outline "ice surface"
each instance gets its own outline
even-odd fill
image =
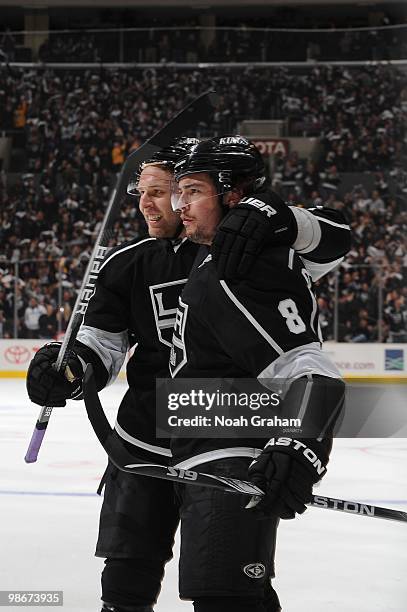
[[[105,456],[90,427],[82,403],[72,402],[67,408],[54,410],[37,463],[28,465],[24,463],[24,457],[39,409],[27,400],[24,380],[2,379],[0,383],[0,466],[0,539],[1,543],[0,590],[64,590],[64,610],[71,612],[99,612],[99,581],[103,560],[93,557],[101,500],[94,494],[105,465]],[[276,586],[285,612],[405,612],[407,608],[407,524],[344,514],[311,507],[301,518],[280,523],[278,538]],[[407,511],[407,439],[364,440],[337,440],[328,474],[317,491],[324,495],[362,501]],[[192,603],[179,601],[177,586],[177,543],[174,560],[168,566],[156,612],[192,612]],[[119,382],[101,393],[102,402],[112,420],[125,388],[124,384]]]

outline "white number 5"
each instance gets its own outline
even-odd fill
[[[296,304],[293,299],[287,298],[279,302],[278,309],[282,316],[285,318],[288,329],[293,333],[298,334],[306,331],[306,326],[304,322],[300,316]]]

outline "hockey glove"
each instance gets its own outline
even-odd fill
[[[31,401],[42,406],[61,407],[66,405],[66,399],[73,399],[81,394],[82,388],[83,366],[78,356],[74,351],[70,351],[65,375],[56,371],[54,365],[57,359],[61,344],[57,342],[51,342],[38,350],[29,365],[26,384],[29,397]]]
[[[276,193],[270,191],[242,199],[237,206],[231,208],[218,227],[211,247],[212,259],[216,267],[219,278],[230,278],[247,275],[264,245],[281,246],[290,246],[295,242],[297,235],[297,224],[294,216],[289,207]]]
[[[266,493],[262,498],[253,497],[246,508],[254,510],[264,516],[276,515],[283,519],[293,519],[296,513],[301,515],[306,509],[306,504],[311,501],[313,485],[321,479],[325,473],[331,447],[331,440],[325,439],[320,442],[314,439],[272,438],[266,445],[260,455],[249,465],[249,479]]]

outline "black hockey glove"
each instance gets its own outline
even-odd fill
[[[283,246],[291,246],[297,238],[297,225],[294,215],[287,204],[275,192],[269,191],[243,198],[236,207],[231,208],[218,227],[211,247],[212,259],[216,267],[218,275],[221,279],[247,275],[264,245]]]
[[[313,485],[321,479],[326,472],[326,468],[332,443],[331,440],[325,439],[319,442],[315,439],[272,438],[266,445],[260,455],[249,465],[249,480],[262,489],[266,494],[260,498],[254,497],[246,507],[266,516],[274,515],[284,519],[293,519],[296,513],[301,515],[306,509],[306,505],[311,499]]]
[[[29,397],[31,401],[42,406],[61,407],[66,405],[66,399],[73,399],[81,394],[82,386],[83,369],[82,364],[77,355],[74,351],[70,351],[65,375],[57,372],[54,368],[61,344],[57,342],[52,342],[39,349],[29,365],[26,384]],[[73,381],[69,382],[67,375]]]

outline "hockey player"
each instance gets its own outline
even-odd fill
[[[117,377],[129,346],[137,345],[127,365],[128,389],[121,403],[115,426],[116,433],[144,459],[162,463],[170,458],[169,444],[155,438],[155,379],[166,375],[173,326],[178,297],[186,281],[199,247],[187,239],[179,215],[171,211],[170,190],[174,161],[191,145],[182,141],[141,166],[136,187],[140,197],[140,208],[147,222],[150,237],[124,244],[111,251],[104,262],[69,364],[76,378],[76,383],[69,383],[51,368],[60,347],[54,343],[39,350],[30,366],[27,383],[30,399],[41,405],[65,405],[65,400],[79,393],[84,362],[91,362],[94,368],[99,390]],[[167,482],[119,473],[110,466],[105,477],[105,489],[96,555],[107,558],[102,577],[102,596],[105,611],[126,612],[146,612],[151,610],[159,591],[165,563],[170,558],[178,517],[172,486]],[[253,258],[260,243],[269,235],[272,241],[275,225],[266,216],[253,209],[239,211],[234,224],[233,210],[226,218],[218,249],[220,264],[227,268],[227,275],[233,274],[233,266]],[[348,250],[348,231],[338,227],[339,241],[326,240],[324,230],[334,227],[329,225],[317,231],[321,221],[311,214],[296,218],[289,210],[293,234],[286,239],[296,241],[296,248],[308,249],[312,255],[323,249],[323,257],[338,258]],[[236,245],[242,257],[235,259]],[[325,254],[329,242],[331,254]]]
[[[176,485],[180,505],[181,535],[180,587],[182,596],[194,599],[195,612],[264,612],[263,588],[274,574],[273,563],[275,534],[278,517],[288,519],[304,512],[312,494],[312,487],[325,473],[331,448],[332,429],[343,402],[344,385],[336,368],[322,351],[318,333],[317,304],[311,288],[310,276],[301,258],[288,246],[264,248],[249,277],[227,282],[218,276],[209,249],[227,206],[237,204],[236,215],[240,207],[252,206],[278,217],[268,192],[264,190],[258,153],[243,137],[213,138],[195,146],[188,156],[175,165],[175,175],[180,187],[173,199],[174,208],[179,211],[189,239],[204,245],[179,299],[170,360],[171,376],[191,379],[256,378],[272,389],[276,378],[287,389],[283,405],[296,406],[304,420],[311,419],[318,429],[318,438],[300,439],[281,437],[263,441],[248,433],[247,439],[187,438],[176,436],[172,441],[173,466],[186,469],[198,466],[200,470],[245,479],[249,465],[249,478],[266,493],[260,501],[254,499],[246,506],[267,519],[255,520],[238,495],[226,495],[186,485]]]

